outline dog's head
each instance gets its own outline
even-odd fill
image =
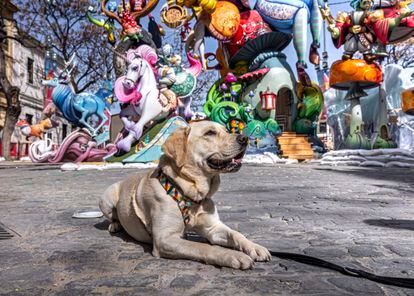
[[[187,127],[177,129],[167,140],[162,148],[166,156],[179,168],[186,165],[189,166],[197,167],[206,173],[211,174],[234,172],[238,171],[241,167],[241,160],[245,153],[248,143],[248,139],[246,136],[228,133],[225,127],[217,123],[208,121],[193,122]]]

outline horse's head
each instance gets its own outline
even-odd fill
[[[72,72],[76,67],[76,62],[74,62],[75,55],[72,55],[72,56],[68,62],[65,62],[65,67],[61,72],[59,76],[55,75],[53,79],[47,80],[42,80],[42,84],[45,86],[54,87],[56,87],[61,84],[66,84],[66,85],[70,83],[71,74]]]
[[[64,71],[58,76],[60,77],[55,77],[51,79],[47,80],[42,80],[42,84],[45,86],[54,87],[56,87],[61,84],[67,85],[70,81],[70,75],[65,71]]]
[[[122,83],[125,88],[129,90],[130,89],[134,88],[134,87],[137,83],[139,79],[143,74],[145,69],[143,69],[149,65],[143,61],[145,60],[137,56],[136,57],[130,60],[127,68],[127,72]]]
[[[128,50],[126,57],[128,64],[127,72],[123,81],[123,86],[127,89],[132,89],[137,83],[139,79],[145,72],[150,67],[155,74],[155,65],[158,59],[158,57],[154,49],[147,45],[141,45],[136,49],[132,49]]]
[[[51,87],[55,87],[59,85],[60,83],[59,79],[58,77],[54,77],[53,79],[46,80],[42,80],[42,85]]]

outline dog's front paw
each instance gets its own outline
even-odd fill
[[[243,247],[243,252],[250,256],[254,261],[270,261],[271,259],[271,255],[267,248],[261,246],[257,244],[250,242],[252,243],[248,244],[244,249]]]
[[[236,251],[232,251],[228,253],[227,253],[222,257],[224,262],[224,265],[235,269],[241,269],[243,270],[252,268],[254,264],[254,262],[251,257],[241,252]]]
[[[115,233],[121,231],[122,229],[122,227],[120,223],[118,222],[112,222],[108,227],[108,231],[111,233]]]

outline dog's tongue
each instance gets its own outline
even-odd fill
[[[235,159],[233,158],[232,160],[232,164],[241,164],[241,159]]]

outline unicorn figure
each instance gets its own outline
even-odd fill
[[[75,94],[69,84],[70,82],[70,74],[77,65],[73,65],[69,71],[73,58],[72,57],[59,77],[55,77],[50,80],[43,80],[42,85],[53,87],[52,96],[52,100],[55,105],[62,113],[65,119],[75,126],[87,128],[94,137],[103,125],[107,122],[108,118],[105,114],[105,104],[102,99],[95,95],[94,94],[86,93]],[[95,128],[88,122],[94,114],[99,118],[100,122]]]
[[[127,55],[127,60],[128,66],[126,75],[118,78],[115,83],[115,95],[120,102],[129,105],[121,111],[120,116],[124,124],[125,130],[129,132],[127,136],[120,140],[117,144],[118,149],[127,152],[131,149],[131,145],[141,137],[145,125],[154,120],[158,120],[164,118],[170,114],[170,112],[176,109],[178,102],[177,97],[174,92],[168,89],[159,90],[156,78],[156,71],[155,66],[158,59],[154,49],[147,45],[142,45],[135,49],[128,50]],[[138,122],[134,122],[131,117],[139,116]]]
[[[141,45],[136,49],[132,49],[127,52],[127,61],[128,65],[126,75],[119,77],[115,83],[115,95],[120,102],[129,105],[121,111],[120,115],[126,129],[129,133],[126,137],[117,143],[117,147],[123,151],[128,152],[135,141],[139,140],[143,132],[144,126],[154,120],[158,120],[166,117],[178,107],[183,111],[183,116],[191,116],[190,106],[191,102],[190,96],[194,90],[196,85],[196,77],[201,71],[201,63],[194,59],[189,59],[191,67],[174,73],[173,83],[167,87],[161,87],[157,81],[158,69],[156,68],[158,57],[154,49],[147,45]],[[141,116],[136,123],[130,118],[134,116]]]

